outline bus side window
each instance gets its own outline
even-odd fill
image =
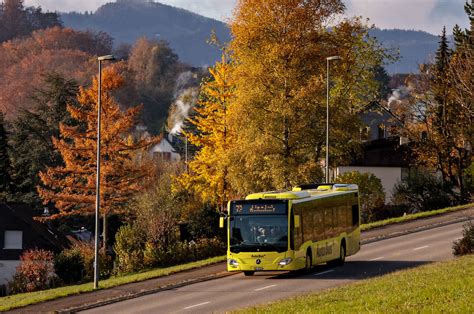
[[[359,224],[359,205],[357,204],[353,205],[352,206],[352,225],[354,226],[358,226]]]

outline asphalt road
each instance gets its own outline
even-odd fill
[[[83,313],[199,313],[222,312],[264,303],[304,293],[319,291],[363,279],[382,275],[395,270],[413,267],[432,262],[452,259],[452,242],[462,236],[462,223],[448,225],[367,244],[355,255],[347,258],[346,263],[343,267],[330,268],[324,265],[315,267],[313,271],[299,274],[259,273],[251,277],[246,277],[241,273],[228,277],[199,283],[157,293],[89,310]]]

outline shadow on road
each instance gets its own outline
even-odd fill
[[[303,279],[316,280],[327,279],[345,280],[349,279],[353,280],[360,279],[364,279],[379,276],[399,270],[417,267],[426,264],[431,263],[431,261],[348,261],[341,267],[337,267],[325,265],[314,266],[310,272],[302,271],[283,273],[267,272],[255,273],[255,277],[265,276],[272,280],[279,279]],[[245,277],[249,279],[253,277]]]

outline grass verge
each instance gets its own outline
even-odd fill
[[[453,212],[469,208],[474,206],[474,203],[468,204],[441,209],[411,214],[403,216],[374,222],[361,225],[361,230],[364,231],[387,225],[405,222],[418,219],[439,215],[446,213]]]
[[[442,313],[446,312],[467,313],[474,313],[474,304],[471,299],[474,294],[474,255],[469,255],[446,262],[435,263],[408,270],[399,271],[381,277],[365,280],[316,294],[305,295],[239,311],[238,313]]]
[[[93,283],[87,283],[79,285],[68,286],[41,291],[19,294],[3,297],[0,298],[0,312],[5,311],[24,306],[34,304],[45,301],[52,300],[62,297],[93,291]],[[118,277],[114,277],[100,281],[100,289],[104,289],[135,282],[143,281],[149,279],[156,278],[191,269],[213,264],[219,262],[225,261],[226,257],[224,256],[216,257],[181,265],[147,271]]]

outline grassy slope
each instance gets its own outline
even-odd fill
[[[47,290],[13,295],[0,298],[0,311],[6,311],[15,308],[50,300],[57,299],[57,298],[81,293],[94,291],[92,282],[80,285],[68,286]],[[177,266],[167,267],[169,268],[156,269],[145,272],[128,275],[119,277],[115,277],[100,281],[100,289],[109,288],[128,283],[136,282],[168,275],[182,271],[200,267],[220,262],[225,260],[225,256],[221,256]]]
[[[399,271],[385,276],[362,281],[316,294],[311,294],[243,310],[238,313],[358,313],[362,312],[383,313],[442,313],[446,312],[467,313],[474,313],[474,254],[450,261],[431,264],[408,270]]]
[[[391,218],[384,220],[374,222],[361,225],[361,231],[365,231],[379,227],[392,224],[401,223],[413,220],[435,216],[447,213],[461,210],[469,208],[474,206],[474,203],[468,204],[441,209],[423,212],[417,213],[395,218]]]

